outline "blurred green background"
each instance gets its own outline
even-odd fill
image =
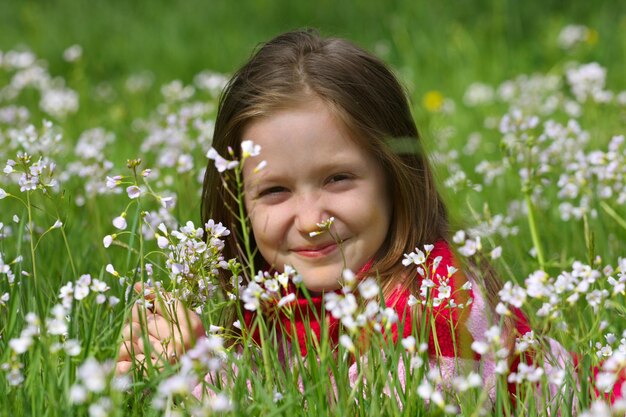
[[[76,42],[83,47],[88,79],[113,81],[132,72],[150,70],[155,74],[156,84],[176,78],[188,81],[198,72],[207,68],[221,72],[230,72],[248,56],[254,46],[280,32],[301,27],[318,27],[323,34],[345,36],[382,55],[397,68],[410,68],[414,72],[418,90],[435,88],[444,91],[455,91],[473,80],[500,80],[523,72],[548,70],[559,50],[555,40],[561,28],[570,23],[584,24],[598,31],[597,45],[585,52],[585,59],[612,63],[612,67],[624,69],[626,2],[618,0],[581,1],[563,1],[475,0],[471,1],[375,0],[350,1],[334,0],[301,1],[283,0],[186,0],[178,1],[96,0],[88,1],[66,0],[4,0],[0,14],[0,49],[5,50],[24,44],[50,63],[52,74],[62,72],[66,65],[62,58],[63,50]],[[623,83],[624,73],[614,72],[608,76]]]
[[[178,1],[96,0],[88,1],[66,0],[3,0],[0,15],[0,50],[27,47],[49,63],[51,74],[64,75],[71,88],[81,91],[82,100],[80,112],[69,125],[69,134],[75,136],[87,128],[99,125],[131,138],[132,132],[122,130],[137,117],[144,116],[160,98],[159,85],[178,78],[188,85],[196,74],[205,69],[230,74],[246,60],[255,46],[281,32],[295,28],[316,27],[324,34],[346,37],[381,56],[396,69],[409,89],[419,123],[426,126],[429,122],[421,112],[421,100],[427,91],[435,90],[456,101],[460,100],[467,86],[476,80],[494,85],[523,73],[548,72],[554,65],[571,60],[582,62],[596,61],[610,68],[607,83],[615,92],[626,88],[626,2],[618,0],[564,1],[475,0],[471,1],[377,0],[346,1],[338,0],[299,1],[285,0],[186,0]],[[148,70],[154,78],[153,88],[138,99],[119,100],[114,107],[104,108],[101,103],[85,101],[85,91],[105,87],[117,92],[126,76]],[[594,37],[589,44],[568,52],[559,48],[557,40],[560,31],[566,24],[583,24],[594,30]],[[74,43],[83,47],[80,65],[63,61],[63,51]],[[457,122],[461,127],[477,122],[461,117]]]

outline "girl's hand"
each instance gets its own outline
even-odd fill
[[[146,308],[144,304],[136,304],[131,311],[130,322],[125,325],[122,332],[122,343],[119,350],[116,367],[116,373],[125,373],[131,370],[134,362],[138,365],[148,366],[146,359],[154,366],[161,367],[166,363],[175,363],[178,357],[193,345],[197,338],[204,336],[205,332],[199,316],[191,310],[185,308],[179,301],[172,300],[167,293],[164,297],[157,297],[153,293],[145,296],[145,299],[153,304],[153,308]],[[136,283],[134,289],[139,293],[143,292],[142,283]]]

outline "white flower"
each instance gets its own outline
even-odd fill
[[[474,341],[471,345],[472,350],[477,353],[481,355],[483,355],[488,352],[489,348],[489,346],[487,343],[479,341]]]
[[[8,193],[6,193],[6,191],[4,189],[0,188],[0,200],[5,198],[6,196],[7,198]]]
[[[64,348],[67,354],[70,356],[74,357],[79,355],[81,351],[81,346],[79,341],[74,339],[68,339],[65,343]]]
[[[107,397],[101,397],[97,402],[90,404],[88,408],[89,417],[110,417],[110,412],[112,408],[112,404],[111,400]]]
[[[169,244],[169,240],[165,237],[157,234],[157,244],[160,249],[165,249]]]
[[[402,346],[406,349],[412,352],[415,348],[416,342],[416,340],[414,336],[409,336],[407,337],[402,339],[401,342]]]
[[[77,44],[74,44],[66,49],[63,53],[63,57],[65,61],[70,62],[74,62],[78,60],[82,55],[83,51],[81,46]]]
[[[32,345],[33,341],[32,337],[25,335],[21,335],[20,337],[9,340],[9,346],[17,355],[22,354],[27,351],[30,346]]]
[[[162,206],[163,207],[167,209],[174,207],[175,201],[174,197],[168,196],[165,197],[159,196],[158,199]]]
[[[411,370],[415,369],[419,369],[424,363],[424,361],[421,356],[417,355],[416,355],[412,357],[410,363],[410,368]]]
[[[216,169],[221,173],[227,170],[232,169],[238,166],[239,162],[237,161],[230,161],[225,159],[217,153],[217,152],[212,146],[206,155],[208,159],[214,160]]]
[[[565,381],[566,371],[563,369],[554,368],[548,375],[549,382],[557,386],[561,386]]]
[[[490,257],[494,260],[500,258],[502,253],[502,247],[500,246],[495,247],[490,253]]]
[[[91,290],[98,293],[102,293],[107,291],[109,290],[109,286],[103,281],[94,278],[91,284]]]
[[[425,262],[426,258],[423,252],[417,248],[416,247],[416,251],[409,254],[404,254],[404,260],[403,258],[402,263],[404,266],[408,266],[412,264],[419,265],[423,264]]]
[[[379,292],[379,288],[377,284],[375,279],[370,277],[361,283],[358,288],[361,295],[365,300],[371,299],[377,296]]]
[[[458,270],[457,268],[451,265],[446,265],[447,273],[447,277],[449,278],[457,272]]]
[[[526,291],[521,287],[508,281],[499,292],[500,299],[504,302],[512,305],[518,308],[521,308],[525,301],[527,297]]]
[[[125,217],[125,213],[122,214],[122,215],[115,218],[112,222],[113,226],[120,230],[125,230],[127,226],[127,223]]]
[[[342,346],[346,349],[351,352],[355,352],[355,346],[350,336],[344,334],[340,336],[339,341]]]
[[[450,297],[451,293],[451,288],[448,284],[439,286],[438,291],[438,298],[441,299],[446,299]]]
[[[107,368],[108,368],[107,364],[102,365],[93,358],[89,358],[77,369],[77,376],[83,383],[86,388],[91,392],[101,392],[105,389],[107,376],[108,372]]]
[[[608,404],[604,401],[598,399],[593,402],[590,409],[580,414],[580,417],[611,417],[612,415],[611,410]]]
[[[126,188],[126,190],[127,194],[130,199],[134,199],[138,198],[141,194],[141,190],[138,186],[134,185],[132,185]]]
[[[176,394],[188,394],[191,390],[193,386],[193,381],[186,375],[175,374],[161,382],[158,388],[158,393],[166,397],[172,396]]]
[[[280,308],[296,300],[296,297],[294,293],[291,293],[281,298],[277,305]]]
[[[117,272],[112,264],[107,264],[105,268],[105,271],[112,275],[117,276],[119,276],[119,273]]]
[[[103,239],[103,245],[106,249],[107,248],[111,245],[113,241],[113,237],[110,235],[106,235]]]
[[[63,224],[58,218],[53,225],[52,224],[51,229],[56,229],[62,227]]]
[[[116,188],[121,182],[122,176],[118,175],[117,176],[111,177],[107,176],[105,184],[107,188],[112,189]]]
[[[262,170],[267,166],[267,162],[266,160],[262,160],[254,169],[253,172],[256,173]]]
[[[500,302],[497,305],[495,310],[497,314],[501,315],[502,316],[511,314],[510,310],[508,309],[504,303]]]
[[[259,155],[261,150],[261,146],[256,144],[251,140],[245,140],[241,142],[242,158],[246,158],[250,156],[252,157],[257,156]]]
[[[275,388],[273,396],[273,402],[276,403],[280,401],[284,398],[282,393],[278,392]]]
[[[350,270],[345,268],[342,272],[342,276],[343,280],[346,285],[351,287],[354,283],[356,281],[356,277],[354,273]]]
[[[434,389],[429,382],[425,379],[424,379],[418,387],[417,392],[419,396],[423,399],[427,400],[431,398],[432,394],[434,393]]]
[[[81,404],[85,402],[87,398],[88,393],[84,386],[78,384],[74,384],[70,389],[69,399],[70,403],[75,404]]]
[[[219,393],[210,399],[209,402],[211,409],[215,412],[225,412],[233,410],[233,405],[230,399],[223,393]]]
[[[460,244],[464,242],[466,238],[466,235],[464,231],[462,230],[458,230],[453,237],[453,242],[457,244]]]

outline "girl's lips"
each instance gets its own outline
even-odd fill
[[[333,242],[326,245],[317,246],[313,247],[301,247],[293,249],[292,251],[297,254],[304,257],[311,258],[317,258],[326,256],[334,252],[338,247],[337,242]]]

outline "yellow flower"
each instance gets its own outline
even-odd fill
[[[597,43],[599,38],[599,34],[598,34],[597,30],[591,28],[587,30],[586,37],[586,43],[590,45],[593,45]]]
[[[444,97],[442,93],[436,90],[432,90],[425,93],[423,97],[422,103],[424,107],[427,111],[432,112],[438,112],[442,110],[444,102]]]

